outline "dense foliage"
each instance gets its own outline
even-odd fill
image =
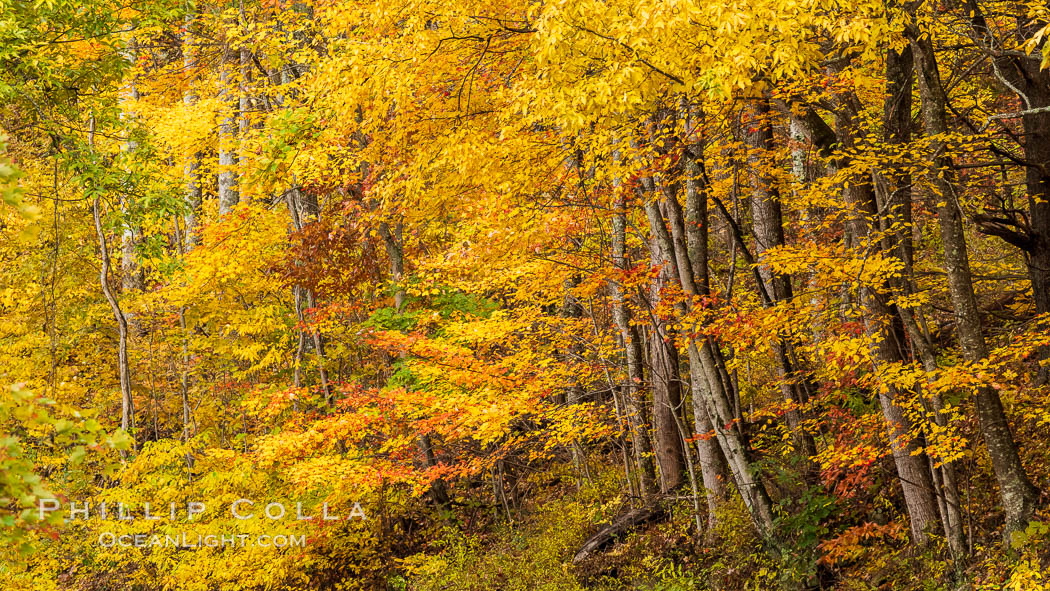
[[[0,368],[0,588],[73,590],[352,589],[1033,589],[1050,587],[1050,405],[1050,6],[1036,1],[969,0],[954,3],[815,0],[343,1],[0,0]],[[188,535],[304,536],[303,547],[194,547],[103,543]],[[99,518],[100,503],[129,509],[137,519]],[[217,510],[250,499],[252,519]],[[89,501],[91,519],[69,510]]]

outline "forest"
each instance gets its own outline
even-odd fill
[[[1050,584],[1050,2],[1027,0],[0,0],[0,591],[344,591],[1035,590]]]

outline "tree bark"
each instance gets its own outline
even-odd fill
[[[790,276],[775,272],[768,264],[764,264],[764,254],[767,250],[785,245],[785,240],[780,192],[769,172],[775,165],[770,158],[775,147],[769,100],[763,96],[754,101],[750,111],[749,129],[746,135],[749,148],[748,162],[750,167],[753,187],[750,197],[755,243],[755,256],[759,264],[759,274],[772,305],[791,301],[793,294]],[[808,398],[800,378],[796,373],[789,358],[791,344],[786,340],[779,337],[772,347],[776,360],[779,385],[784,398],[792,406],[785,415],[795,447],[805,456],[807,467],[816,453],[816,447],[813,437],[802,428],[802,413],[800,408]],[[806,471],[808,475],[816,474],[816,468],[809,466]]]
[[[383,239],[390,263],[391,278],[395,286],[394,291],[395,307],[398,312],[402,312],[406,301],[406,293],[402,284],[404,269],[404,251],[401,222],[398,222],[393,228],[385,221],[380,223],[378,230],[380,235]],[[417,436],[417,447],[423,457],[424,463],[428,468],[435,467],[437,463],[431,439],[428,433],[422,433]],[[429,491],[431,497],[435,504],[446,507],[450,500],[446,482],[439,478],[432,481]]]
[[[649,342],[649,359],[653,406],[652,410],[655,452],[659,471],[660,492],[667,493],[675,489],[683,483],[684,454],[675,416],[680,410],[682,402],[679,369],[679,358],[675,342],[675,334],[667,322],[652,315],[651,335]],[[665,269],[652,282],[649,298],[652,314],[660,301],[662,286],[669,278]]]
[[[186,199],[186,212],[184,216],[184,243],[187,251],[192,249],[196,244],[197,240],[198,211],[202,200],[202,193],[199,176],[199,153],[193,153],[186,158],[183,175]],[[193,34],[194,24],[196,19],[193,13],[186,15],[184,20],[183,59],[183,68],[188,75],[192,75],[197,67],[197,53],[193,45]],[[192,108],[197,102],[197,97],[192,80],[187,83],[186,89],[183,93],[183,102],[188,108]]]
[[[919,450],[921,446],[911,436],[912,424],[896,401],[902,393],[892,384],[884,384],[878,396],[890,439],[892,454],[908,512],[913,541],[921,546],[927,543],[929,534],[938,530],[940,513],[927,460]],[[866,312],[863,317],[866,332],[875,342],[875,354],[880,364],[898,363],[904,360],[904,340],[895,323],[895,309],[889,305],[889,285],[860,287],[860,296]],[[811,108],[804,108],[801,116],[795,116],[803,132],[829,162],[829,172],[837,172],[851,167],[851,160],[837,151],[840,146],[846,148],[853,145],[854,110],[850,97],[845,97],[836,117],[837,133]],[[866,173],[862,176],[851,180],[851,185],[844,189],[844,195],[855,214],[847,221],[847,229],[855,243],[853,247],[882,252],[881,225],[870,176]]]
[[[929,35],[914,29],[909,29],[909,40],[914,54],[925,132],[930,139],[933,158],[928,174],[930,182],[937,192],[937,215],[942,239],[949,291],[953,305],[957,336],[963,358],[970,363],[985,359],[988,352],[982,329],[974,291],[962,219],[963,215],[944,138],[948,130],[946,113],[947,98],[941,85],[936,59]],[[999,394],[988,385],[977,389],[975,404],[980,427],[999,486],[1001,498],[1006,516],[1006,529],[1008,533],[1024,528],[1034,512],[1038,493],[1025,472]]]
[[[730,398],[728,386],[724,380],[713,351],[714,344],[708,337],[690,337],[688,348],[690,365],[703,369],[691,369],[690,373],[698,377],[702,374],[706,379],[706,389],[703,383],[692,391],[701,395],[701,404],[712,421],[718,443],[742,498],[760,535],[768,539],[773,537],[772,503],[760,478],[752,468],[750,445],[737,425]],[[680,314],[688,313],[693,298],[697,297],[696,284],[688,258],[680,260],[675,243],[663,218],[663,214],[656,201],[646,199],[646,194],[642,193],[653,242],[654,265],[658,264],[679,280],[680,287],[688,299],[678,305]],[[665,208],[675,234],[685,235],[686,230],[680,208],[674,203]],[[650,194],[655,194],[652,179],[643,179],[643,185]],[[665,190],[665,200],[678,199],[672,193],[669,199]]]
[[[918,440],[913,434],[914,426],[897,401],[907,393],[891,383],[882,383],[878,397],[887,426],[891,449],[909,516],[913,542],[920,546],[928,543],[930,534],[939,531],[940,515],[928,462]],[[890,284],[860,285],[859,296],[865,310],[863,320],[866,332],[875,345],[875,355],[880,365],[887,366],[901,363],[905,360],[903,335],[897,330],[895,309],[890,303],[892,296]],[[844,195],[854,212],[848,223],[855,242],[855,256],[866,256],[870,251],[893,257],[892,252],[884,252],[879,211],[869,173],[865,170],[857,175],[844,190]],[[843,97],[836,119],[839,141],[844,151],[854,147],[855,111],[850,96]],[[848,168],[846,162],[840,162],[840,169]]]
[[[684,142],[682,158],[683,183],[685,188],[684,232],[686,236],[687,253],[696,294],[702,298],[710,296],[710,281],[708,267],[709,250],[708,246],[709,224],[707,187],[703,163],[702,118],[683,100],[680,110],[685,124],[686,137]],[[709,387],[706,375],[697,355],[690,348],[690,384],[697,452],[703,486],[705,490],[708,510],[707,532],[705,538],[708,543],[714,542],[719,507],[726,497],[725,487],[728,471],[725,459],[714,432],[714,428],[705,400],[710,399],[710,394],[702,389]]]
[[[896,290],[907,295],[913,293],[913,263],[911,174],[905,166],[891,168],[886,180],[882,199],[875,198],[878,226],[882,239],[883,256],[900,258],[904,265],[904,270],[900,279],[891,282]],[[887,85],[883,111],[884,137],[887,144],[903,146],[911,141],[911,112],[914,81],[914,62],[911,48],[907,45],[899,51],[892,49],[887,52],[886,67]],[[953,557],[958,561],[966,554],[966,537],[963,527],[962,510],[957,484],[955,462],[946,462],[938,466],[931,457],[928,461],[941,516],[941,525]],[[930,376],[937,368],[935,356],[924,335],[919,331],[912,310],[893,305],[892,309],[896,314],[891,326],[902,357],[905,357],[905,334],[911,345],[911,358],[921,363]],[[943,406],[937,392],[922,392],[920,385],[919,396],[929,421],[944,429],[948,423],[942,413]]]
[[[109,304],[118,328],[118,372],[121,395],[121,430],[133,434],[135,427],[135,413],[132,395],[130,371],[128,355],[128,322],[110,285],[110,258],[108,245],[102,225],[99,198],[95,197],[92,203],[92,210],[95,230],[99,248],[101,265],[99,278],[103,294]],[[88,143],[90,149],[94,150],[95,119],[92,115],[89,122]]]
[[[652,446],[648,431],[649,419],[644,399],[643,388],[644,379],[641,335],[632,323],[624,291],[614,280],[610,285],[613,308],[613,317],[621,336],[625,353],[626,375],[623,390],[626,403],[635,461],[639,471],[640,494],[645,495],[655,491],[655,469],[652,456]],[[618,199],[612,223],[611,244],[613,263],[618,269],[625,270],[629,267],[626,245],[626,204],[622,194]]]
[[[231,94],[231,75],[228,54],[230,49],[226,47],[223,52],[219,69],[219,93],[221,108],[220,121],[218,131],[218,170],[217,174],[219,210],[220,215],[228,213],[239,201],[239,195],[237,191],[237,181],[235,172],[236,156],[235,122],[237,109],[233,108]]]

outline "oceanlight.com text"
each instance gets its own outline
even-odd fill
[[[256,547],[273,548],[306,547],[306,535],[264,534],[253,535],[247,534],[203,535],[184,532],[175,535],[143,534],[118,534],[111,532],[103,532],[97,539],[98,546],[109,548],[132,548],[161,547],[187,549],[204,548],[233,548]]]

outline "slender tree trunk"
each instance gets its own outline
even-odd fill
[[[184,229],[180,238],[180,255],[184,255],[195,247],[197,242],[196,228],[198,212],[202,199],[198,170],[199,166],[199,153],[188,155],[184,164],[183,177],[186,205],[186,211],[183,218]],[[182,409],[182,440],[185,444],[192,436],[196,435],[196,427],[189,398],[190,382],[190,341],[186,319],[186,306],[179,306],[179,319],[181,334],[181,351],[180,390]],[[192,33],[195,21],[194,14],[188,14],[184,21],[183,56],[183,66],[187,76],[191,76],[197,65],[196,58],[196,51],[193,47]],[[198,101],[191,80],[187,85],[182,97],[184,105],[191,108]],[[194,461],[192,454],[186,453],[187,468],[192,469]]]
[[[650,379],[653,395],[653,417],[654,445],[659,471],[660,490],[665,494],[683,484],[684,454],[675,416],[680,410],[682,401],[679,371],[679,358],[675,342],[675,334],[667,322],[654,316],[651,325],[651,336],[649,342]],[[654,310],[660,300],[662,287],[667,278],[664,271],[653,281],[650,293],[650,305]]]
[[[249,89],[252,80],[251,69],[251,51],[246,47],[242,46],[238,51],[239,63],[238,96],[238,154],[237,159],[241,162],[245,161],[248,148],[247,143],[248,133],[250,126],[249,114],[252,104],[252,100]],[[247,33],[247,22],[245,12],[244,0],[239,1],[239,26],[242,32]],[[239,195],[239,200],[247,200],[247,195]]]
[[[128,322],[111,287],[110,280],[110,257],[108,245],[102,225],[99,199],[97,196],[92,203],[93,220],[99,247],[101,265],[99,278],[101,287],[118,327],[118,372],[121,395],[121,429],[133,434],[135,423],[134,402],[132,396],[130,370],[128,356]],[[89,123],[88,145],[94,150],[95,121],[93,116]]]
[[[891,449],[908,510],[913,540],[920,545],[926,543],[929,533],[936,530],[941,512],[934,494],[934,487],[928,459],[921,457],[920,444],[910,438],[911,423],[895,399],[902,394],[895,386],[888,383],[878,397],[891,439]],[[905,344],[895,308],[889,304],[889,285],[862,287],[860,295],[867,311],[863,318],[866,330],[876,343],[876,358],[882,363],[898,363],[904,359]],[[829,173],[847,169],[851,164],[850,159],[837,152],[838,146],[850,147],[852,143],[854,109],[850,103],[851,97],[845,97],[845,102],[839,110],[837,121],[840,131],[838,135],[810,107],[797,117],[800,127],[822,156],[829,159]],[[855,212],[846,227],[856,243],[853,247],[881,251],[893,242],[883,242],[880,233],[883,225],[878,216],[879,210],[870,180],[866,174],[861,179],[852,179],[850,187],[844,190],[845,196]],[[891,248],[883,256],[895,256]],[[907,122],[906,115],[900,114],[901,121]]]
[[[197,238],[198,213],[202,200],[202,193],[199,176],[199,165],[200,157],[199,153],[193,153],[186,158],[183,175],[186,198],[186,212],[184,216],[185,233],[184,242],[187,251],[192,249],[196,244]],[[183,102],[188,108],[192,108],[197,102],[197,97],[193,84],[192,78],[197,67],[197,51],[193,44],[193,32],[196,20],[195,15],[189,14],[185,17],[184,24],[185,30],[183,44],[183,67],[187,75],[191,77],[183,94]]]
[[[755,256],[759,263],[759,274],[773,305],[792,300],[793,292],[790,277],[784,274],[775,272],[763,261],[765,252],[770,249],[783,246],[785,242],[780,192],[769,172],[775,165],[771,158],[775,145],[768,97],[761,97],[755,101],[750,113],[752,119],[744,125],[750,126],[747,137],[750,150],[748,160],[752,178],[751,207],[755,241]],[[816,454],[816,447],[812,436],[802,428],[802,414],[800,407],[808,398],[799,376],[795,375],[789,356],[791,345],[786,339],[780,338],[773,346],[782,396],[793,406],[785,415],[795,447],[806,457],[807,474],[814,475],[817,469],[808,465]]]
[[[719,369],[713,349],[715,344],[708,338],[691,338],[688,348],[690,365],[703,368],[695,371],[698,378],[701,371],[706,378],[707,388],[702,385],[692,391],[701,395],[702,403],[713,423],[715,434],[730,471],[758,532],[766,539],[773,537],[772,503],[759,476],[753,470],[750,445],[737,425],[728,385]],[[641,192],[653,240],[654,262],[678,278],[682,291],[691,298],[697,296],[696,283],[688,256],[679,245],[689,242],[674,239],[663,218],[664,213],[655,201],[646,200],[646,192]],[[686,231],[681,209],[675,198],[667,200],[666,212],[675,235],[684,236]],[[649,194],[655,194],[652,179],[643,179],[643,186]],[[688,311],[691,300],[679,304],[681,314]]]
[[[913,293],[913,262],[911,176],[906,166],[890,169],[886,178],[876,174],[875,182],[883,181],[882,199],[878,199],[879,191],[875,191],[876,201],[872,224],[881,233],[883,255],[889,257],[897,256],[905,265],[901,279],[890,281],[894,288],[905,295]],[[899,51],[892,49],[886,53],[886,95],[883,112],[884,138],[888,145],[904,146],[911,141],[911,111],[914,82],[912,49],[906,46]],[[938,466],[932,457],[928,457],[928,463],[937,497],[942,527],[953,557],[958,561],[966,554],[966,542],[956,478],[956,466],[951,461]],[[902,357],[905,357],[905,342],[911,342],[912,358],[921,362],[929,374],[936,370],[935,356],[924,337],[918,329],[912,311],[893,305],[892,309],[896,314],[890,327]],[[928,421],[942,428],[948,427],[938,393],[930,391],[923,392],[920,386],[918,394],[926,412]]]
[[[92,207],[95,228],[99,246],[101,263],[100,278],[103,293],[110,307],[118,326],[118,367],[121,395],[121,429],[129,433],[133,432],[135,427],[134,404],[132,396],[128,352],[128,322],[110,285],[110,269],[108,244],[102,227],[99,200],[96,196],[93,202]]]
[[[626,367],[626,381],[623,387],[635,461],[639,471],[640,493],[645,496],[655,490],[655,471],[652,455],[652,446],[648,431],[649,419],[646,410],[642,386],[644,382],[642,344],[637,328],[632,323],[624,292],[617,282],[609,282],[613,306],[613,316],[623,342]],[[611,243],[613,264],[621,270],[627,269],[629,265],[626,246],[626,204],[622,195],[618,200],[612,223]]]
[[[144,282],[143,272],[139,264],[136,249],[136,233],[134,224],[129,221],[134,219],[131,186],[120,193],[120,205],[123,221],[121,232],[120,290],[122,294],[141,290]],[[120,99],[120,119],[124,125],[122,130],[126,138],[121,147],[121,152],[124,158],[131,159],[138,148],[132,117],[132,110],[129,106],[129,101],[137,101],[140,97],[135,81],[131,79],[127,84]],[[141,327],[137,319],[132,314],[125,312],[124,316],[130,328],[141,335]],[[127,60],[134,64],[137,54],[137,44],[133,39],[127,50]]]
[[[239,201],[235,168],[236,164],[236,152],[235,123],[237,108],[234,108],[231,96],[231,88],[232,84],[229,60],[229,47],[225,47],[219,68],[219,85],[218,94],[220,98],[221,108],[220,121],[218,131],[218,188],[219,214],[227,214]]]
[[[930,533],[937,533],[941,520],[929,463],[923,452],[920,442],[913,434],[913,424],[902,408],[900,402],[908,393],[892,383],[883,383],[878,396],[887,426],[891,448],[909,517],[913,542],[920,546],[928,543]],[[875,356],[881,366],[889,366],[902,363],[906,359],[904,335],[899,329],[895,307],[890,303],[892,296],[890,284],[886,283],[881,285],[861,285],[858,294],[865,310],[862,316],[866,332],[874,344]],[[880,214],[869,171],[860,171],[842,191],[853,211],[848,223],[857,256],[865,256],[873,251],[888,256],[894,256],[894,252],[885,252],[881,232]],[[856,115],[855,98],[846,94],[841,99],[836,119],[839,141],[844,150],[852,149],[855,143]],[[848,163],[840,160],[840,169],[848,169]]]
[[[379,232],[384,241],[385,246],[390,262],[391,278],[395,285],[395,307],[399,312],[403,311],[406,300],[406,293],[402,284],[404,269],[404,251],[401,222],[398,222],[393,228],[386,222],[381,222],[379,226]],[[417,436],[417,445],[427,467],[435,467],[437,463],[430,436],[426,432]],[[432,482],[429,490],[432,499],[437,505],[446,506],[450,501],[445,480],[439,478]]]
[[[110,306],[111,311],[118,326],[118,372],[121,395],[121,430],[133,434],[135,427],[135,419],[134,402],[132,396],[130,370],[128,355],[128,322],[111,287],[110,280],[110,258],[108,244],[102,225],[99,198],[95,197],[92,203],[93,220],[100,253],[100,282],[103,294]],[[89,148],[94,151],[95,118],[92,116],[89,121],[88,142]]]
[[[193,153],[186,157],[183,170],[183,181],[185,194],[186,210],[183,219],[184,229],[182,235],[180,254],[184,255],[195,247],[197,243],[198,212],[202,201],[202,193],[199,176],[199,153]],[[179,306],[179,319],[181,334],[181,353],[180,388],[182,411],[182,441],[186,444],[196,433],[197,429],[190,402],[190,339],[186,319],[186,306]],[[183,52],[183,68],[188,80],[182,98],[183,104],[190,109],[197,103],[197,97],[194,86],[195,71],[197,67],[197,51],[194,46],[193,33],[196,21],[196,14],[190,13],[184,17]],[[187,468],[192,469],[194,462],[194,456],[187,451],[186,458]]]
[[[983,334],[973,286],[963,225],[963,213],[959,202],[960,194],[956,187],[944,137],[947,132],[947,98],[941,85],[936,59],[929,36],[912,29],[908,35],[914,54],[925,132],[930,139],[934,157],[929,172],[930,182],[937,192],[937,215],[941,233],[949,291],[953,306],[958,340],[963,358],[969,362],[978,362],[987,356],[987,347]],[[976,409],[981,430],[998,483],[1006,518],[1007,533],[1024,528],[1034,512],[1038,493],[1025,472],[999,395],[993,388],[986,386],[978,389],[976,395]]]
[[[710,295],[710,283],[708,267],[708,244],[709,224],[707,187],[703,165],[702,118],[687,104],[682,104],[680,110],[685,123],[687,136],[681,161],[685,191],[684,232],[686,236],[687,254],[697,296],[703,298]],[[709,386],[706,375],[696,353],[690,348],[690,385],[698,459],[708,507],[707,542],[714,543],[719,507],[726,497],[725,482],[728,476],[726,462],[718,442],[705,400],[710,399]]]

